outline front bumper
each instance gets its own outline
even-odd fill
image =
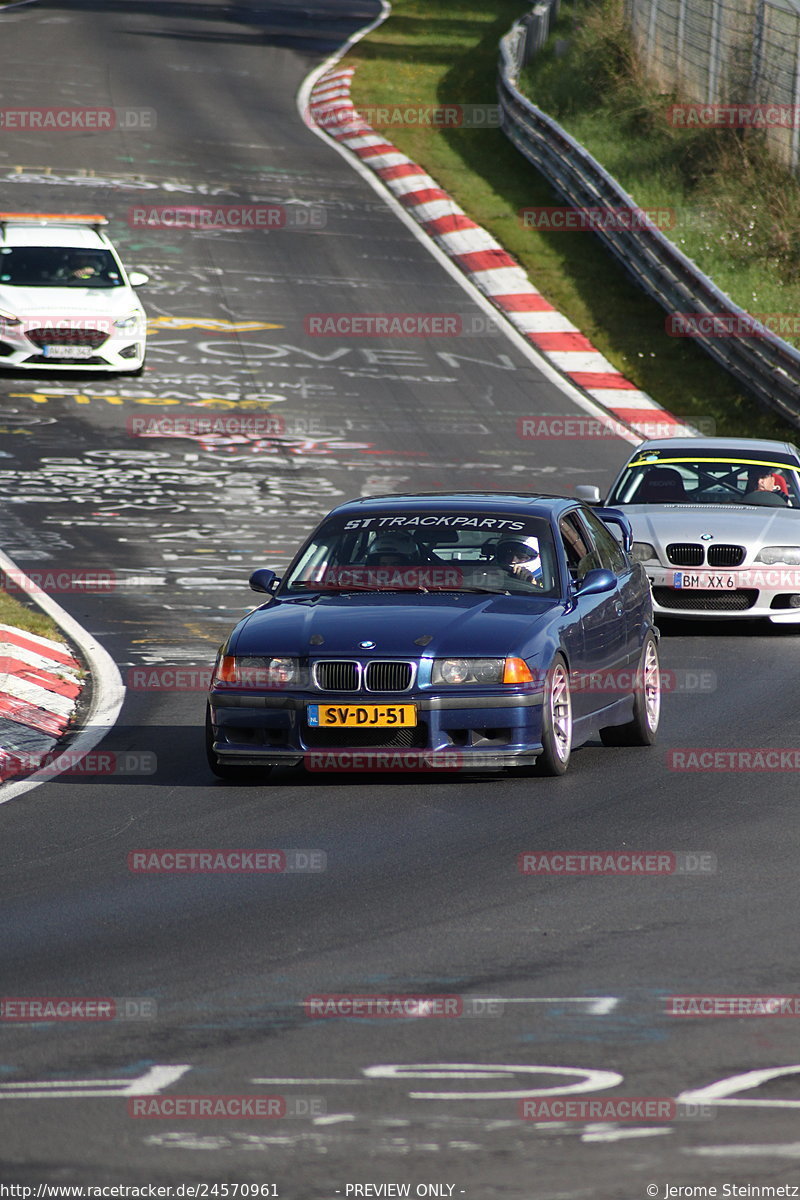
[[[787,567],[753,566],[742,568],[662,568],[644,564],[652,589],[654,609],[656,615],[692,619],[766,619],[777,624],[800,624],[800,569]],[[695,586],[692,579],[701,583],[715,582],[711,587]]]
[[[82,355],[83,346],[77,344],[74,355],[54,357],[43,347],[29,340],[24,333],[5,328],[0,334],[0,369],[63,372],[68,371],[125,372],[136,370],[144,364],[146,345],[146,335],[144,331],[115,331],[107,335],[99,346],[87,346],[91,353],[87,356]],[[71,350],[72,346],[64,346],[65,351]]]
[[[209,696],[214,752],[221,764],[247,766],[291,766],[303,764],[311,771],[473,771],[532,765],[542,750],[542,688],[534,690],[476,695],[410,694],[345,698],[317,693],[269,694],[238,693],[230,690],[212,690]],[[307,705],[325,703],[416,704],[418,725],[403,729],[350,729],[312,728],[306,721]]]

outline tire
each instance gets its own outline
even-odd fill
[[[206,756],[209,768],[219,779],[235,782],[244,782],[260,777],[265,780],[272,768],[268,766],[261,767],[241,766],[220,763],[213,749],[214,736],[209,707],[207,707],[205,722],[205,740]]]
[[[542,730],[543,751],[537,759],[532,771],[534,775],[547,777],[562,776],[568,768],[572,746],[572,709],[569,674],[565,660],[559,653],[553,660],[547,673],[543,705]]]
[[[649,633],[644,641],[637,673],[634,694],[634,714],[632,720],[622,725],[605,727],[599,730],[600,739],[605,746],[649,746],[655,744],[660,720],[661,704],[661,683],[658,645],[653,634]]]

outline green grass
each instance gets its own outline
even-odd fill
[[[668,236],[748,312],[800,314],[800,183],[770,154],[761,131],[678,129],[669,123],[668,110],[680,97],[655,91],[636,65],[622,17],[620,0],[605,0],[581,20],[565,9],[555,36],[570,46],[565,57],[555,55],[555,40],[523,74],[520,88],[580,141],[644,208],[669,208],[676,217]],[[800,336],[786,338],[800,346]]]
[[[14,626],[22,630],[44,637],[63,642],[63,635],[52,619],[34,608],[30,608],[4,591],[0,590],[0,624]]]
[[[713,420],[719,433],[771,437],[795,437],[794,429],[775,415],[765,412],[689,339],[669,338],[664,331],[666,313],[638,289],[595,236],[587,232],[557,233],[523,228],[518,212],[525,207],[561,204],[543,178],[497,129],[453,128],[436,130],[394,125],[385,132],[397,146],[431,173],[473,219],[491,231],[500,243],[524,265],[536,287],[585,334],[620,371],[672,412],[687,418]],[[519,0],[394,0],[392,16],[352,50],[347,60],[357,66],[352,95],[357,108],[396,105],[496,104],[496,77],[499,40],[526,8]],[[568,107],[568,88],[576,83],[575,72],[552,56],[541,64],[552,88],[559,86],[562,105]],[[638,151],[632,146],[629,156],[635,164]],[[608,133],[608,150],[614,138]],[[584,97],[593,95],[583,86]]]

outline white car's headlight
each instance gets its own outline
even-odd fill
[[[756,556],[754,561],[771,565],[781,563],[791,565],[800,565],[800,546],[779,546],[765,546]]]
[[[631,555],[634,561],[642,562],[658,560],[658,556],[656,551],[652,544],[644,542],[634,541],[631,550]]]
[[[126,331],[132,331],[138,326],[139,320],[139,312],[135,312],[123,318],[118,319],[114,323],[115,328]]]
[[[7,313],[0,311],[0,330],[6,328],[15,329],[24,323],[21,319],[10,313]]]

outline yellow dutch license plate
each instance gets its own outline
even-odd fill
[[[416,706],[411,704],[373,705],[322,704],[308,706],[307,713],[308,725],[314,727],[354,727],[365,728],[388,727],[398,728],[416,726],[417,722]]]

